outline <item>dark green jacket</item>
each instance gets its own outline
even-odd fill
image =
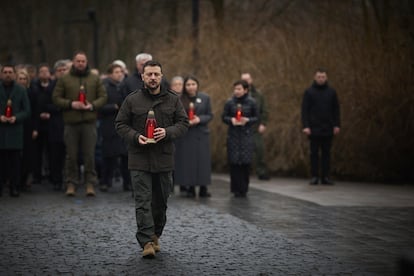
[[[97,110],[107,102],[107,94],[102,82],[97,75],[90,73],[88,68],[84,74],[75,71],[73,67],[70,72],[59,79],[53,92],[52,99],[54,104],[61,108],[62,110],[64,122],[67,124],[86,123],[92,123],[96,121],[97,117]],[[71,108],[71,103],[78,100],[80,85],[84,85],[86,94],[86,98],[94,107],[93,111],[75,110]]]
[[[30,104],[26,89],[19,85],[13,82],[13,87],[10,96],[12,103],[13,116],[17,117],[16,118],[16,122],[14,124],[6,123],[0,123],[0,149],[23,149],[23,122],[30,117],[31,112],[30,109]],[[4,115],[8,99],[2,82],[0,80],[0,111],[1,115]]]
[[[253,97],[256,101],[257,108],[258,114],[258,122],[255,124],[254,129],[256,132],[259,125],[260,124],[266,125],[268,120],[268,113],[267,104],[263,94],[252,85],[251,84],[249,91],[250,96]]]
[[[174,147],[173,140],[185,134],[189,125],[187,115],[177,94],[161,86],[161,93],[157,96],[153,96],[145,89],[140,90],[133,92],[126,97],[121,107],[115,120],[115,126],[119,135],[125,140],[128,146],[128,167],[132,170],[140,170],[154,173],[171,171],[174,167]],[[148,112],[151,108],[154,110],[157,127],[166,128],[166,137],[155,144],[140,145],[137,140],[140,134],[145,136],[145,127]]]

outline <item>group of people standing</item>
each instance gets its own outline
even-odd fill
[[[240,80],[234,84],[233,96],[226,102],[222,115],[222,121],[229,126],[227,145],[227,153],[230,166],[231,184],[231,191],[237,197],[245,197],[248,189],[250,167],[253,161],[253,153],[256,149],[256,171],[259,179],[268,181],[269,177],[264,159],[262,134],[264,133],[267,120],[267,109],[262,95],[254,87],[250,73],[243,73]],[[198,196],[202,198],[211,196],[207,186],[211,183],[211,162],[208,124],[213,118],[211,103],[209,95],[201,91],[199,80],[194,76],[188,76],[184,78],[177,76],[171,79],[171,88],[180,95],[181,101],[189,117],[189,129],[185,135],[175,141],[176,147],[174,180],[180,187],[180,191],[188,197],[196,197],[196,187],[198,186]],[[236,116],[238,103],[242,111],[240,121],[232,120]]]
[[[0,100],[1,111],[0,136],[0,157],[1,161],[0,170],[0,196],[2,193],[4,184],[8,181],[10,188],[10,196],[19,196],[19,192],[28,188],[30,183],[40,183],[46,167],[42,160],[47,159],[50,179],[56,189],[62,185],[63,177],[62,171],[64,162],[63,121],[61,112],[52,102],[52,93],[56,84],[56,80],[66,73],[67,62],[62,60],[55,64],[56,75],[52,78],[48,64],[39,64],[37,73],[31,74],[25,69],[11,65],[3,65],[1,71]]]
[[[196,186],[200,198],[212,196],[207,188],[211,183],[211,162],[208,125],[213,118],[210,96],[200,90],[199,80],[193,76],[172,78],[170,85],[163,74],[161,63],[153,60],[151,55],[143,53],[136,56],[136,68],[131,75],[126,76],[126,67],[119,63],[110,64],[104,81],[89,68],[86,54],[80,50],[74,54],[71,66],[66,67],[67,72],[58,68],[59,63],[55,66],[57,80],[52,80],[47,66],[39,66],[39,79],[34,86],[29,86],[28,75],[17,73],[14,66],[4,65],[1,70],[0,97],[0,109],[5,111],[0,117],[0,192],[7,180],[10,185],[10,196],[19,196],[21,153],[28,155],[32,152],[25,153],[24,140],[39,139],[39,153],[47,145],[59,157],[51,158],[52,181],[57,190],[64,180],[67,196],[74,196],[80,183],[80,163],[84,168],[84,180],[87,196],[95,196],[94,188],[98,183],[95,160],[97,142],[101,136],[103,168],[99,182],[100,190],[106,191],[111,187],[114,170],[120,157],[121,171],[125,190],[132,188],[135,202],[137,229],[136,237],[143,250],[141,256],[151,258],[161,249],[159,240],[166,222],[167,200],[176,183],[190,197],[196,197]],[[266,131],[267,115],[266,103],[262,95],[255,89],[250,73],[242,73],[240,80],[233,82],[233,95],[225,102],[221,117],[222,122],[228,125],[227,142],[227,153],[230,170],[230,189],[235,197],[246,197],[249,186],[250,170],[255,149],[260,150],[256,157],[258,178],[264,180],[270,179],[263,157],[263,145],[262,134]],[[322,184],[332,184],[329,178],[329,157],[332,137],[340,132],[339,105],[335,90],[328,86],[326,71],[318,68],[313,85],[304,94],[302,109],[303,132],[309,136],[311,145],[312,184],[319,183],[319,150],[322,149]],[[34,178],[41,177],[41,162],[33,171]],[[40,90],[34,94],[29,92],[30,87]],[[24,178],[29,171],[23,169]]]

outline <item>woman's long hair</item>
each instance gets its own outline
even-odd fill
[[[190,80],[192,80],[196,82],[197,84],[197,90],[199,90],[199,83],[198,79],[194,76],[190,75],[191,76],[186,76],[184,79],[183,88],[183,92],[181,96],[181,100],[184,107],[186,111],[188,110],[191,100],[187,90],[186,89],[186,83]]]

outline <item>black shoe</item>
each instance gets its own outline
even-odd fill
[[[62,183],[55,183],[54,186],[54,190],[57,191],[61,191],[62,187]]]
[[[246,193],[239,192],[235,192],[234,195],[236,198],[246,198]]]
[[[259,175],[258,178],[260,180],[264,180],[265,181],[270,180],[270,177],[267,175]]]
[[[108,186],[106,185],[100,185],[100,189],[99,187],[100,191],[105,192],[109,191],[108,190]]]
[[[312,185],[317,185],[319,182],[319,178],[317,177],[313,177],[310,182],[309,184]]]
[[[15,188],[10,188],[10,196],[13,197],[19,197],[19,191]]]
[[[208,193],[207,188],[206,186],[202,186],[200,187],[199,196],[201,198],[207,198],[212,196],[210,195],[212,194]]]
[[[330,178],[324,177],[326,178],[323,178],[321,183],[325,185],[334,185],[334,182],[329,179]]]
[[[196,195],[194,186],[188,188],[186,193],[186,197],[190,198],[194,198]]]

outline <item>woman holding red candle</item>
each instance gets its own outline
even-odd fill
[[[195,187],[199,185],[199,197],[210,197],[207,186],[211,184],[211,160],[208,123],[212,120],[213,116],[210,103],[210,97],[205,93],[199,91],[199,81],[193,76],[189,76],[184,79],[184,86],[181,100],[186,111],[189,119],[190,126],[187,133],[175,142],[177,147],[175,158],[175,181],[178,185],[187,187],[187,197],[196,197]]]
[[[248,95],[248,83],[243,80],[238,80],[233,85],[234,88],[233,97],[226,102],[222,116],[223,123],[229,124],[227,142],[227,147],[228,159],[230,166],[231,192],[234,193],[235,197],[245,197],[248,191],[250,166],[252,161],[254,147],[253,132],[252,126],[258,119],[256,103],[254,99]]]

